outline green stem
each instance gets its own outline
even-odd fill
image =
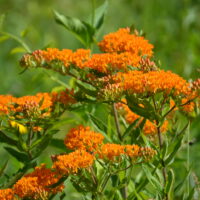
[[[113,105],[114,118],[116,126],[118,137],[121,142],[122,142],[123,139],[121,133],[120,129],[120,125],[118,115],[115,104],[114,102]]]
[[[10,33],[5,32],[1,31],[0,32],[0,33],[9,37],[13,39],[22,45],[27,52],[30,53],[31,53],[31,50],[25,42],[18,37]]]
[[[190,166],[190,120],[187,128],[187,171],[191,170],[190,169],[189,170]],[[186,189],[187,193],[188,198],[189,197],[190,189],[190,177],[188,174],[187,183],[187,191]]]

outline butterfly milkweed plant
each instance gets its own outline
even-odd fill
[[[98,43],[95,35],[103,23],[107,1],[93,13],[92,24],[73,18],[64,16],[55,11],[54,15],[57,22],[75,35],[84,48],[74,50],[53,48],[40,49],[27,52],[20,60],[20,66],[25,70],[42,68],[46,71],[50,70],[60,74],[66,78],[63,89],[56,91],[51,88],[45,93],[39,92],[32,96],[17,97],[10,95],[0,95],[0,141],[4,150],[19,163],[19,167],[9,166],[9,159],[2,158],[0,173],[0,200],[29,200],[68,199],[69,193],[68,186],[74,189],[81,199],[90,200],[157,200],[194,199],[195,194],[199,200],[199,191],[196,185],[191,183],[189,155],[189,133],[190,125],[198,113],[199,105],[200,79],[188,81],[172,71],[165,71],[156,61],[154,54],[154,46],[132,26],[118,29],[105,35]],[[173,169],[178,159],[177,154],[184,151],[182,165],[186,170],[186,174],[178,175],[178,170]],[[46,147],[51,155],[43,160]],[[58,138],[57,135],[61,127],[65,134]],[[50,147],[58,145],[59,153],[53,151]],[[95,45],[99,48],[94,54]],[[12,173],[7,172],[12,169]]]

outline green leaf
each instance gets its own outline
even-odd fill
[[[122,137],[124,138],[126,136],[130,134],[131,134],[131,133],[136,127],[136,126],[141,119],[142,118],[139,118],[137,119],[129,125],[129,126],[125,131]]]
[[[33,157],[36,158],[46,149],[50,142],[54,134],[57,133],[57,130],[53,130],[51,131],[47,134],[45,135],[41,138],[37,140],[32,144],[31,149],[33,149],[34,147]]]
[[[93,27],[87,23],[80,20],[79,19],[67,16],[65,16],[61,14],[56,11],[54,11],[54,13],[55,19],[57,23],[63,26],[69,31],[73,34],[74,34],[77,39],[87,48],[89,47],[89,46],[93,41],[93,39],[95,31]]]
[[[2,167],[1,166],[0,173],[0,177],[1,177],[5,170],[7,166],[8,162],[8,159]]]
[[[174,198],[173,196],[174,188],[173,190],[174,187],[175,177],[174,173],[172,169],[170,169],[170,171],[168,173],[168,178],[166,188],[166,194],[168,195],[168,199],[171,200],[175,199]]]
[[[66,145],[65,147],[63,139],[61,139],[53,138],[50,143],[51,146],[58,148],[66,152]]]
[[[88,114],[88,115],[93,123],[97,128],[98,129],[99,129],[104,136],[108,142],[112,142],[112,140],[104,133],[107,133],[107,127],[104,122],[100,119],[89,113]]]
[[[156,176],[153,176],[149,168],[150,167],[145,166],[147,165],[142,165],[142,168],[144,172],[147,177],[148,180],[155,189],[159,191],[159,193],[162,193],[162,188],[161,184],[159,180],[154,177]]]
[[[10,53],[10,54],[23,53],[27,51],[22,47],[16,47],[12,49]]]
[[[105,0],[103,4],[95,10],[95,13],[94,26],[97,31],[102,25],[104,21],[105,16],[108,6],[108,2],[109,1]]]
[[[176,142],[174,147],[172,151],[164,161],[166,166],[173,160],[176,154],[180,148],[182,143],[183,138],[183,134],[181,137],[177,138],[178,139],[177,142]]]
[[[192,200],[194,196],[195,188],[192,188],[187,199],[188,200]]]
[[[10,38],[8,37],[10,36],[5,35],[4,35],[0,37],[0,43]]]
[[[93,86],[92,86],[88,84],[82,82],[78,80],[77,79],[76,84],[81,90],[82,91],[89,95],[93,97],[96,97],[97,93],[96,87],[95,89]]]
[[[18,146],[18,145],[17,141],[11,138],[5,134],[1,131],[0,132],[0,142],[5,143],[11,145]]]
[[[29,161],[30,160],[28,156],[24,153],[17,151],[15,149],[8,147],[4,147],[5,150],[14,157],[20,162],[25,163]]]

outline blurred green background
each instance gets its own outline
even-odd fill
[[[101,40],[104,34],[115,31],[121,27],[126,27],[134,24],[136,28],[144,32],[146,37],[155,47],[154,51],[156,60],[160,60],[162,68],[175,72],[187,79],[194,79],[200,76],[198,71],[200,64],[200,0],[170,0],[166,1],[160,0],[142,0],[138,1],[130,0],[109,0],[109,5],[103,26],[98,33],[98,40]],[[81,48],[82,46],[73,36],[62,27],[56,24],[53,15],[53,10],[56,10],[62,14],[79,18],[83,20],[88,19],[92,9],[91,0],[61,0],[57,1],[53,0],[0,0],[0,15],[5,14],[3,26],[3,30],[18,36],[25,34],[23,39],[32,50],[48,47],[67,48],[72,49]],[[52,81],[43,70],[27,70],[24,74],[19,74],[22,70],[19,66],[18,61],[25,52],[16,52],[20,45],[15,41],[11,39],[2,41],[0,36],[0,79],[1,81],[0,94],[12,94],[17,96],[34,94],[38,92],[49,92],[54,87],[60,86],[56,82]],[[197,161],[200,156],[200,147],[199,143],[200,139],[200,127],[199,123],[200,117],[195,119],[191,129],[191,140],[195,141],[191,148],[191,163],[194,163],[195,172],[200,177],[199,165]],[[100,6],[105,0],[96,0],[96,7]],[[57,74],[53,75],[63,80],[67,79]],[[180,165],[176,165],[177,169],[180,169]],[[15,169],[15,166],[10,167]]]

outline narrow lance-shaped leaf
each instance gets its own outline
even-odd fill
[[[55,19],[57,23],[63,26],[69,31],[73,34],[75,35],[75,36],[86,48],[90,46],[88,45],[93,42],[93,38],[95,31],[90,25],[85,22],[82,21],[76,18],[71,17],[67,16],[65,16],[61,14],[56,11],[54,11],[54,13]]]
[[[105,16],[108,6],[108,2],[109,1],[105,0],[103,4],[95,10],[95,13],[94,26],[97,31],[102,25],[104,21]]]
[[[168,178],[166,188],[166,194],[168,195],[168,199],[171,200],[175,199],[174,198],[173,195],[174,191],[174,187],[175,177],[174,173],[172,169],[170,169],[170,171],[168,173]]]
[[[18,151],[12,148],[8,147],[4,147],[4,148],[8,153],[14,157],[20,162],[25,163],[29,161],[30,160],[28,156],[29,155],[27,155],[24,153]]]

